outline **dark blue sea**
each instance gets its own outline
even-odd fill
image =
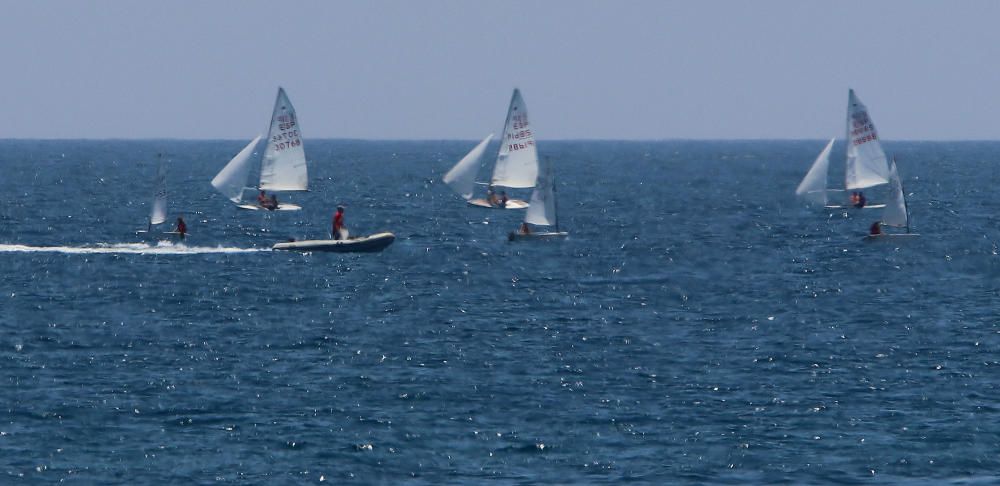
[[[794,189],[825,141],[538,142],[555,167],[561,228],[572,233],[566,242],[507,242],[524,213],[468,207],[439,179],[476,141],[397,142],[306,140],[311,192],[281,195],[305,210],[275,213],[239,211],[208,182],[247,141],[42,141],[0,140],[0,484],[68,481],[79,484],[233,483],[546,484],[1000,484],[1000,200],[996,192],[1000,142],[886,142],[905,184],[915,238],[868,243],[862,240],[879,211],[816,209],[794,198]],[[335,205],[343,203],[352,235],[392,230],[398,240],[381,254],[304,254],[271,252],[271,244],[291,238],[326,238]],[[147,226],[158,152],[166,159],[170,219],[183,214],[191,234],[184,243],[134,233]],[[843,178],[843,144],[831,156],[831,187]]]

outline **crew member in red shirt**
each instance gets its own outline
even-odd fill
[[[335,241],[341,239],[341,231],[344,226],[344,206],[338,206],[335,214],[333,218],[332,236]]]
[[[187,230],[186,224],[183,219],[180,215],[177,219],[176,227],[176,231],[181,239],[185,238]]]
[[[871,225],[870,230],[870,235],[880,235],[881,233],[881,223],[880,221],[876,221]]]

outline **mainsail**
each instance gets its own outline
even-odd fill
[[[492,184],[512,188],[528,188],[534,186],[538,173],[538,158],[534,135],[530,127],[525,103],[519,90],[515,88],[511,100],[496,162],[492,178]]]
[[[537,225],[558,226],[557,220],[554,181],[550,162],[546,162],[544,171],[538,176],[537,183],[531,195],[530,204],[526,212],[524,221],[530,224]]]
[[[443,177],[443,181],[447,184],[457,193],[467,200],[471,199],[473,195],[475,184],[475,179],[480,166],[482,157],[489,142],[490,142],[494,134],[490,134],[476,146],[464,157]]]
[[[299,191],[308,189],[308,181],[306,160],[296,113],[283,88],[279,88],[272,116],[266,147],[262,162],[259,188],[263,190],[282,191]]]
[[[242,194],[247,182],[251,167],[250,162],[254,149],[261,139],[260,134],[243,149],[237,154],[230,161],[213,179],[210,183],[222,194],[239,205],[242,201]]]
[[[167,195],[165,166],[161,156],[159,159],[157,173],[154,185],[155,187],[155,192],[149,220],[150,226],[164,223],[166,221]]]
[[[889,175],[891,190],[890,197],[882,213],[882,223],[889,226],[902,227],[908,228],[908,218],[905,197],[900,179],[895,162],[893,160],[890,164]]]
[[[876,129],[866,107],[857,97],[852,88],[849,93],[847,124],[847,137],[846,190],[862,189],[888,182],[889,172],[885,154],[880,144]]]
[[[827,178],[830,153],[835,139],[831,139],[816,159],[796,190],[796,195],[803,197],[822,205],[827,205]]]

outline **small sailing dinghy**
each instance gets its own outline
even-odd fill
[[[496,209],[522,209],[528,207],[529,203],[523,200],[513,199],[502,200],[504,194],[497,195],[494,191],[494,187],[514,188],[534,188],[538,172],[538,158],[534,135],[530,128],[526,106],[519,90],[515,88],[510,103],[491,179],[486,198],[473,198],[476,176],[481,165],[482,158],[488,144],[492,138],[492,133],[475,147],[464,157],[443,177],[443,181],[472,206]]]
[[[828,208],[847,208],[856,206],[831,204],[828,200],[828,192],[853,192],[888,183],[889,171],[886,156],[880,144],[878,135],[867,109],[851,88],[849,94],[846,134],[847,144],[845,167],[845,190],[831,190],[827,188],[827,180],[830,152],[834,139],[830,141],[814,162],[796,190],[796,195]],[[865,204],[862,209],[873,209],[884,208],[886,204]]]
[[[518,231],[512,232],[508,235],[508,241],[539,240],[545,240],[562,239],[568,237],[568,232],[560,231],[558,221],[554,179],[550,162],[546,160],[544,173],[539,174],[537,184],[532,193],[529,206],[525,214],[524,222]],[[532,225],[553,227],[555,231],[537,231],[532,229]]]
[[[395,241],[394,233],[383,232],[372,235],[335,240],[308,240],[284,242],[273,245],[272,250],[281,250],[307,252],[378,252],[383,250]]]
[[[279,87],[263,156],[259,160],[260,172],[259,183],[256,188],[247,186],[251,170],[257,162],[255,149],[262,137],[258,135],[225,166],[211,181],[213,187],[236,204],[240,209],[255,210],[270,209],[284,211],[302,209],[297,205],[279,201],[275,208],[267,208],[258,203],[244,201],[244,192],[249,189],[257,189],[261,191],[308,191],[307,165],[296,113],[283,88]]]
[[[154,183],[154,189],[153,200],[146,230],[139,230],[135,232],[138,234],[143,234],[152,233],[153,226],[162,224],[166,221],[167,205],[166,170],[161,153],[158,157],[158,162],[157,171]],[[175,234],[175,232],[164,232],[167,234]]]
[[[877,234],[870,234],[864,237],[866,241],[889,240],[902,237],[915,237],[920,235],[910,232],[908,217],[908,208],[905,199],[905,195],[894,159],[890,163],[890,171],[889,176],[891,188],[890,198],[882,212],[880,226],[884,227],[887,226],[892,227],[905,228],[905,233],[888,233],[881,231]]]

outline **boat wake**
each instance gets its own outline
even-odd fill
[[[100,243],[92,245],[76,246],[35,246],[15,244],[0,244],[0,253],[33,252],[49,252],[69,254],[137,254],[170,255],[210,254],[227,253],[252,253],[264,251],[270,251],[270,248],[256,248],[214,247],[187,246],[183,244],[177,244],[169,242],[161,242],[154,245],[143,243]]]

